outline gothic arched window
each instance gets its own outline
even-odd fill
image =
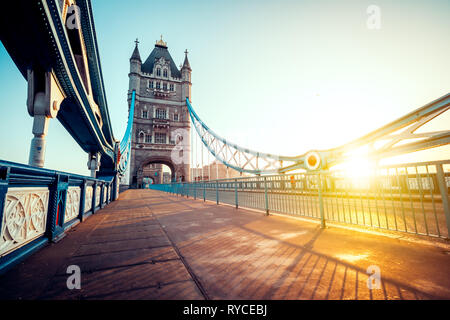
[[[161,76],[161,69],[159,68],[157,68],[156,73],[157,76]]]
[[[139,142],[142,143],[144,142],[144,139],[145,135],[143,131],[140,131],[139,136]]]
[[[163,69],[163,77],[168,77],[168,73],[167,69]]]

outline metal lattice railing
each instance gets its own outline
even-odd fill
[[[444,238],[449,238],[450,222],[449,196],[450,180],[450,161],[436,161],[388,166],[376,168],[366,177],[350,177],[345,175],[343,171],[306,172],[289,175],[274,175],[184,183],[153,185],[149,188],[195,198],[262,210],[268,213],[273,212],[322,220],[323,225],[327,221]]]

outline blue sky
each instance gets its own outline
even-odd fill
[[[110,115],[115,137],[120,140],[125,129],[127,116],[126,94],[128,87],[129,59],[137,37],[142,59],[146,59],[162,34],[177,65],[183,62],[184,50],[188,48],[192,74],[192,102],[199,116],[216,132],[234,142],[260,151],[290,155],[300,154],[310,149],[334,147],[360,136],[448,92],[450,87],[450,34],[450,1],[242,1],[92,1],[94,16]],[[3,121],[0,130],[0,158],[27,164],[33,122],[26,109],[26,84],[4,48],[0,45],[0,113]],[[48,132],[45,167],[89,175],[86,165],[87,157],[57,120],[52,120]],[[369,30],[366,25],[368,15],[365,10],[373,3],[381,8],[381,30]],[[446,117],[440,125],[448,128],[450,118]],[[442,156],[449,159],[448,149]]]

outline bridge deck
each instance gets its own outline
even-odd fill
[[[409,299],[450,298],[450,257],[447,245],[435,246],[395,238],[332,227],[322,230],[314,223],[277,216],[267,217],[260,213],[196,200],[183,198],[152,190],[128,190],[120,195],[119,200],[112,203],[69,232],[59,243],[49,245],[0,278],[0,298],[7,299],[255,299]],[[81,269],[81,290],[68,290],[66,286],[68,265],[78,265]],[[371,265],[380,266],[382,280],[380,289],[368,290],[366,268]]]

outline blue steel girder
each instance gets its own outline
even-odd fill
[[[133,121],[134,116],[135,102],[136,93],[134,89],[132,92],[128,120],[126,130],[122,139],[119,146],[120,156],[118,167],[118,172],[121,177],[125,174],[127,168],[131,153],[131,141]]]
[[[57,49],[56,53],[59,58],[55,72],[60,83],[69,98],[71,98],[80,109],[97,144],[97,150],[92,150],[86,147],[83,143],[79,143],[82,148],[87,152],[100,152],[103,156],[107,156],[113,160],[115,158],[114,151],[114,140],[111,129],[107,130],[111,133],[111,140],[107,140],[100,126],[90,105],[87,94],[78,69],[76,65],[75,60],[65,27],[61,17],[59,6],[55,0],[41,0],[44,12],[49,25],[49,30],[57,45]],[[93,26],[93,20],[89,19],[90,15],[81,13],[80,19],[82,30],[90,29],[92,32],[83,32],[83,36],[93,42],[97,42],[92,38]],[[98,53],[96,49],[88,53],[91,63],[99,66]],[[78,142],[76,131],[72,130],[71,123],[66,123],[66,127]],[[79,0],[76,5],[89,7],[86,0]],[[102,84],[102,88],[96,93],[104,97],[100,101],[106,102]],[[101,72],[99,68],[90,71],[90,73]],[[109,114],[105,119],[110,128],[109,118]],[[62,107],[60,112],[65,113]],[[104,104],[102,108],[108,108]],[[90,48],[86,46],[86,51]],[[96,76],[101,78],[101,74]],[[85,12],[85,10],[80,11]]]
[[[445,145],[450,143],[450,130],[414,134],[414,132],[422,126],[450,109],[450,93],[449,93],[421,107],[394,121],[351,142],[335,148],[324,150],[313,150],[297,156],[283,156],[259,152],[231,143],[214,132],[198,116],[187,98],[186,101],[191,120],[202,142],[213,156],[227,166],[238,171],[257,175],[264,174],[283,173],[294,170],[303,169],[312,171],[329,168],[348,159],[352,151],[365,146],[369,147],[368,157],[376,160],[402,154]],[[380,146],[374,147],[379,142]],[[407,140],[416,140],[411,142]]]
[[[81,40],[86,49],[87,65],[91,82],[89,88],[85,87],[78,68],[59,5],[59,1],[51,0],[27,1],[20,0],[7,3],[7,8],[0,11],[0,38],[8,52],[22,74],[25,78],[29,69],[45,71],[51,71],[55,76],[60,87],[64,93],[65,97],[57,116],[59,120],[85,152],[98,152],[102,153],[101,167],[115,169],[116,148],[109,117],[103,83],[90,1],[86,0],[80,0],[75,3],[80,7]],[[102,126],[96,118],[91,101],[95,102],[101,115]],[[92,92],[92,97],[88,97],[88,91]]]

